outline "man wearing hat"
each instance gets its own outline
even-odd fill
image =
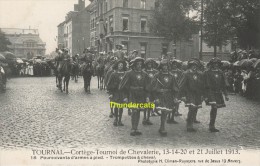
[[[209,128],[210,132],[219,132],[219,130],[215,128],[215,124],[217,113],[217,109],[220,108],[224,107],[226,106],[224,101],[223,94],[225,95],[225,100],[228,101],[229,99],[227,95],[227,89],[226,91],[227,86],[227,82],[224,74],[220,68],[221,66],[221,60],[218,58],[212,58],[208,64],[209,68],[210,69],[205,72],[205,85],[207,93],[207,95],[206,104],[211,106],[210,119]]]
[[[183,71],[179,69],[181,66],[181,61],[179,61],[175,59],[170,62],[171,66],[171,68],[170,72],[174,77],[177,82],[178,84],[183,73]],[[180,98],[179,92],[176,96],[178,100],[179,101],[175,103],[171,113],[169,113],[167,123],[172,124],[177,124],[178,122],[174,120],[174,116],[176,115],[179,116],[183,115],[178,112],[180,102],[182,102],[178,99]]]
[[[137,57],[138,57],[138,51],[137,50],[133,50],[131,54],[129,55],[128,60],[129,62]]]
[[[64,47],[63,52],[60,56],[59,61],[60,59],[59,65],[57,70],[59,74],[62,68],[66,62],[70,62],[70,58],[69,51],[66,47],[65,49]]]
[[[165,129],[165,124],[167,116],[167,114],[171,112],[175,102],[176,102],[176,97],[179,90],[178,85],[175,78],[170,72],[169,67],[168,60],[165,59],[160,62],[159,68],[158,66],[159,71],[154,77],[152,84],[153,92],[154,90],[155,98],[156,110],[162,111],[161,112],[161,122],[159,132],[162,136],[166,136],[168,134],[167,133]]]
[[[179,84],[180,85],[181,93],[183,93],[186,98],[186,102],[185,106],[189,108],[189,110],[187,120],[187,131],[190,132],[194,132],[196,131],[193,127],[194,120],[196,116],[196,113],[199,108],[202,108],[202,97],[204,94],[204,80],[203,73],[199,72],[198,69],[200,65],[198,61],[194,60],[190,60],[188,63],[188,70],[184,72]]]
[[[119,44],[116,45],[116,50],[114,54],[114,56],[118,58],[120,60],[124,60],[125,58],[125,53],[121,50],[123,49],[123,45]]]
[[[158,70],[155,69],[156,65],[156,62],[152,59],[148,58],[145,62],[145,67],[144,71],[148,74],[149,78],[149,80],[148,84],[151,84],[153,79],[154,79],[155,74],[158,73]],[[144,110],[144,116],[142,124],[145,125],[152,125],[152,122],[150,122],[150,115],[152,110],[153,112],[153,109],[149,108]],[[150,94],[150,100],[151,102],[154,101],[154,96],[152,92]]]
[[[115,71],[112,73],[109,79],[107,84],[107,88],[108,92],[110,95],[109,97],[111,102],[115,102],[121,104],[122,104],[124,99],[125,99],[125,95],[122,90],[120,90],[118,89],[120,81],[122,80],[126,70],[126,62],[122,60],[120,60],[116,62],[114,66]],[[115,107],[114,109],[115,115],[115,119],[113,125],[116,126],[123,126],[122,120],[121,122],[123,112],[123,108],[119,108]]]
[[[130,102],[138,104],[143,103],[149,102],[149,93],[147,89],[148,87],[148,83],[149,77],[147,73],[142,70],[144,63],[144,59],[139,57],[138,57],[133,60],[133,70],[127,71],[123,79],[120,83],[119,88],[119,90],[123,90],[127,95],[129,97],[124,99],[125,102]],[[130,135],[132,136],[141,135],[142,133],[138,130],[138,126],[140,119],[140,114],[141,108],[133,108],[131,117],[132,127]]]

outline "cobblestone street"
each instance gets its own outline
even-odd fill
[[[123,114],[123,123],[126,125],[122,127],[113,127],[113,119],[108,117],[110,112],[108,96],[105,92],[97,89],[97,77],[92,78],[91,89],[92,94],[85,94],[83,87],[83,81],[80,77],[78,84],[70,80],[69,89],[69,94],[61,93],[55,86],[55,77],[33,77],[31,78],[13,78],[7,82],[7,89],[6,93],[0,94],[0,149],[10,149],[62,147],[66,148],[93,147],[127,147],[150,148],[199,147],[240,147],[246,149],[259,149],[260,145],[260,123],[259,119],[260,115],[260,103],[248,100],[238,95],[230,95],[230,101],[226,102],[227,107],[219,110],[216,123],[216,127],[221,131],[218,133],[209,133],[208,128],[210,107],[203,106],[198,113],[198,119],[202,123],[194,125],[198,132],[194,133],[190,133],[186,132],[186,123],[187,109],[181,104],[180,111],[183,115],[176,118],[179,124],[167,124],[168,137],[161,137],[158,132],[159,126],[159,116],[151,117],[152,126],[143,126],[140,119],[139,129],[144,135],[133,137],[129,135],[131,127],[130,118],[127,114],[127,110]]]

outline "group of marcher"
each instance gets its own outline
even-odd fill
[[[166,122],[170,124],[173,123],[179,123],[174,120],[174,116],[181,115],[178,111],[180,103],[183,101],[188,109],[187,124],[187,132],[196,132],[193,126],[194,123],[200,123],[196,118],[199,107],[202,108],[202,102],[205,101],[206,105],[211,106],[209,129],[210,132],[220,132],[215,126],[215,123],[218,109],[226,106],[224,102],[229,100],[227,90],[229,85],[224,71],[223,70],[223,64],[219,58],[212,58],[205,68],[205,63],[195,58],[192,59],[187,62],[186,70],[183,70],[183,63],[176,59],[162,59],[159,64],[154,59],[144,59],[140,57],[135,57],[131,60],[124,58],[124,56],[118,56],[115,54],[109,58],[111,62],[110,69],[106,72],[105,81],[110,101],[116,103],[135,103],[139,104],[151,102],[155,104],[155,109],[132,108],[127,110],[131,116],[132,128],[130,134],[132,136],[141,135],[142,133],[138,130],[138,126],[140,119],[140,114],[142,110],[144,112],[143,125],[151,125],[150,116],[156,112],[160,117],[160,125],[159,132],[162,136],[166,136],[167,132],[165,126]],[[111,110],[110,117],[115,117],[113,124],[115,126],[123,126],[122,118],[123,108],[119,108],[115,106],[111,106]]]

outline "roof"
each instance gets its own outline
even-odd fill
[[[40,38],[39,36],[33,35],[22,35],[14,42],[17,44],[21,43],[19,44],[21,44],[28,40],[32,40],[38,43],[39,44],[45,44]]]
[[[6,34],[30,34],[37,35],[39,34],[38,29],[27,29],[13,28],[1,28],[1,32],[2,31]]]
[[[6,36],[12,44],[22,44],[26,41],[30,40],[34,41],[39,44],[45,44],[41,39],[39,36],[40,35],[20,35],[14,36],[6,35]]]

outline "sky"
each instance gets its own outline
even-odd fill
[[[55,50],[57,46],[57,42],[54,40],[57,35],[57,25],[65,20],[65,17],[68,12],[73,10],[75,4],[77,4],[78,0],[0,0],[0,28],[20,28],[29,29],[29,27],[32,29],[39,29],[40,38],[46,43],[46,54],[48,54]],[[89,4],[89,0],[85,0],[86,6]]]

